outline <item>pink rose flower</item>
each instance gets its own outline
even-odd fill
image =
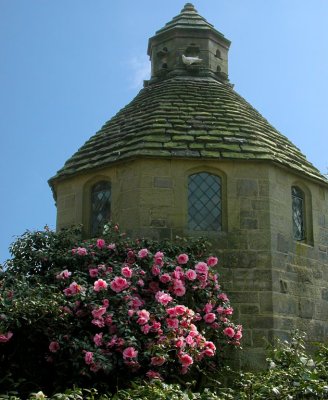
[[[56,341],[52,341],[49,345],[49,350],[54,353],[56,353],[60,348],[60,346],[58,342]]]
[[[118,293],[124,290],[129,287],[129,284],[125,278],[120,277],[116,277],[111,281],[110,285],[111,289],[117,293]]]
[[[119,338],[119,336],[116,340],[116,345],[119,347],[123,346],[125,343],[124,339],[123,338]]]
[[[184,295],[186,291],[186,289],[182,281],[178,280],[176,280],[173,287],[173,291],[176,296],[180,297]]]
[[[105,326],[105,322],[104,318],[100,317],[101,318],[93,319],[91,322],[91,323],[99,328],[103,328]]]
[[[13,335],[14,334],[10,331],[9,331],[5,334],[0,334],[0,343],[5,343],[9,341]]]
[[[203,311],[206,313],[207,313],[211,312],[213,308],[213,304],[209,303],[207,303],[204,307]]]
[[[155,264],[160,265],[162,265],[163,261],[164,255],[162,252],[158,251],[154,256],[154,258]]]
[[[185,342],[190,346],[194,344],[194,340],[193,336],[189,335],[185,338]]]
[[[219,314],[228,315],[232,315],[233,313],[233,308],[230,307],[226,308],[225,308],[221,306],[220,305],[217,309],[217,311]]]
[[[88,365],[93,364],[94,360],[93,359],[93,352],[87,352],[89,351],[85,352],[85,356],[84,359],[86,364]]]
[[[102,279],[98,279],[98,280],[94,282],[94,291],[98,292],[104,290],[106,290],[108,285],[107,286],[107,282]]]
[[[144,301],[143,301],[139,298],[138,297],[134,297],[132,300],[131,304],[133,308],[138,308],[144,305]]]
[[[76,249],[76,253],[81,256],[84,256],[88,254],[87,249],[83,247],[79,247]]]
[[[67,269],[65,270],[60,273],[56,275],[56,279],[61,280],[66,279],[70,277],[72,273],[70,272]]]
[[[158,276],[160,273],[160,269],[158,265],[153,265],[152,268],[152,273],[154,276]]]
[[[143,279],[139,279],[137,282],[138,286],[143,287],[144,285],[144,280]]]
[[[205,344],[205,346],[215,351],[216,349],[216,348],[215,344],[211,341],[206,341]]]
[[[210,256],[207,260],[207,265],[210,267],[215,266],[218,262],[218,261],[217,257]]]
[[[194,318],[193,316],[193,320],[194,322],[202,320],[202,318],[200,314],[199,313],[195,313]]]
[[[123,352],[123,356],[124,360],[132,358],[137,358],[138,354],[138,351],[133,347],[127,347]]]
[[[145,249],[141,249],[138,253],[138,257],[140,258],[144,258],[147,257],[149,253],[148,249],[144,248]]]
[[[152,331],[158,331],[161,327],[161,323],[157,321],[153,321],[152,325],[151,327]]]
[[[215,351],[209,348],[207,348],[201,353],[204,354],[206,356],[207,356],[211,357],[215,355]]]
[[[219,307],[218,306],[216,310],[218,314],[224,314],[224,307],[220,306]]]
[[[170,307],[172,308],[169,308],[166,310],[167,314],[171,317],[176,317],[177,314],[176,313],[175,307]]]
[[[90,270],[89,268],[89,273],[90,277],[94,278],[98,276],[98,268],[91,268]]]
[[[107,247],[108,249],[113,250],[117,247],[116,246],[114,243],[110,243]]]
[[[189,260],[189,258],[187,254],[180,254],[177,258],[178,263],[181,264],[187,264],[187,263]]]
[[[97,239],[96,246],[100,249],[104,248],[105,246],[105,240],[103,239]]]
[[[183,354],[179,355],[179,360],[183,367],[188,367],[193,364],[193,360],[191,356],[185,353],[181,353]]]
[[[188,280],[192,281],[196,279],[197,275],[195,271],[191,269],[189,269],[185,272],[185,276]]]
[[[127,258],[131,260],[134,260],[135,256],[134,251],[130,250],[129,250],[127,254]]]
[[[148,322],[150,317],[150,313],[146,310],[144,309],[137,312],[138,318],[137,322],[139,325],[143,325],[147,323]]]
[[[162,291],[158,291],[155,296],[155,299],[160,303],[166,306],[167,304],[173,300],[173,298],[168,294]]]
[[[94,335],[93,340],[96,346],[101,346],[103,342],[103,334],[102,332],[98,334],[96,334]]]
[[[122,275],[127,278],[131,278],[133,274],[133,272],[128,266],[124,266],[121,270]]]
[[[190,322],[188,320],[184,319],[182,319],[181,323],[180,321],[180,326],[186,329],[189,327]]]
[[[187,307],[186,307],[183,305],[178,305],[176,306],[175,307],[175,311],[176,315],[180,315],[181,317],[181,315],[185,314],[186,310],[187,312]]]
[[[100,307],[98,308],[93,310],[92,313],[93,318],[97,318],[95,319],[102,317],[106,312],[106,307]]]
[[[148,334],[151,328],[152,327],[148,324],[144,324],[146,325],[142,325],[140,329],[141,329],[141,330],[144,334]]]
[[[75,282],[72,282],[69,287],[63,290],[64,294],[67,296],[71,296],[76,294],[82,291],[82,287]]]
[[[216,318],[216,315],[213,313],[208,313],[206,314],[205,314],[203,318],[205,322],[209,324],[214,322]]]
[[[224,334],[230,338],[233,338],[235,336],[235,332],[233,328],[232,327],[228,327],[224,329],[223,332]]]
[[[208,268],[207,264],[203,262],[200,262],[196,264],[195,269],[198,274],[204,274],[204,275],[208,273]]]
[[[185,346],[185,341],[184,337],[179,337],[175,344],[176,347],[179,348],[184,348]]]
[[[166,361],[165,357],[161,356],[155,356],[151,358],[151,365],[158,366],[162,366],[165,362]]]
[[[178,280],[180,280],[182,278],[184,274],[181,268],[182,267],[176,267],[176,268],[172,273],[172,278]]]
[[[227,295],[225,293],[221,293],[218,295],[218,299],[222,300],[224,302],[229,300]]]
[[[177,329],[179,325],[179,322],[177,318],[168,318],[167,317],[166,322],[168,328]]]
[[[242,338],[242,332],[239,330],[235,333],[234,338],[234,339],[238,340]]]
[[[159,278],[162,283],[167,283],[171,281],[171,278],[169,274],[167,273],[165,273],[161,275],[160,278]]]
[[[162,378],[160,374],[159,373],[152,370],[149,370],[146,374],[146,376],[150,379],[157,379],[161,380]]]

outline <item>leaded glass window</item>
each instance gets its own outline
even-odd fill
[[[102,233],[102,229],[105,223],[109,221],[111,212],[111,187],[110,182],[102,181],[97,183],[92,187],[91,194],[91,235],[95,236]]]
[[[305,240],[305,222],[304,207],[305,203],[304,196],[304,192],[299,188],[293,185],[292,190],[292,208],[293,230],[293,236],[295,240]]]
[[[188,227],[190,230],[211,231],[219,231],[222,227],[222,214],[221,191],[221,178],[215,175],[206,172],[202,172],[189,176],[188,187]]]

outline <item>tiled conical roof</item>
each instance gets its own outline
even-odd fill
[[[55,180],[90,170],[103,167],[122,160],[134,159],[139,157],[205,159],[218,160],[264,160],[277,163],[316,180],[327,182],[323,176],[288,139],[271,126],[255,109],[232,89],[230,85],[222,83],[211,77],[181,77],[177,76],[150,85],[141,90],[136,97],[93,136],[67,161],[62,169],[50,181],[50,185]]]
[[[181,11],[179,15],[176,16],[162,28],[155,33],[160,34],[168,31],[172,29],[178,29],[182,28],[187,29],[210,29],[223,36],[223,34],[216,30],[213,25],[209,23],[206,19],[199,15],[197,11],[191,3],[186,3],[184,7]]]

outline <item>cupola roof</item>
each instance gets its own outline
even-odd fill
[[[226,43],[216,39],[220,34],[217,30],[214,39],[212,33],[207,39],[213,42],[206,48],[206,35],[198,44],[194,37],[195,30],[191,28],[193,42],[199,51],[199,56],[193,55],[209,63],[211,70],[204,68],[205,73],[201,73],[202,68],[189,69],[190,65],[174,64],[171,69],[172,73],[160,74],[159,64],[153,65],[152,79],[127,106],[122,109],[111,119],[73,155],[49,182],[51,186],[57,181],[81,173],[102,168],[123,161],[139,158],[152,158],[214,160],[251,160],[273,162],[320,182],[327,183],[326,178],[312,165],[295,145],[279,132],[244,99],[234,91],[221,72],[214,74],[212,64],[217,61],[211,58],[215,52],[214,41],[221,51]],[[190,26],[214,32],[212,25],[199,15],[191,4],[187,3],[180,14],[158,31],[155,37],[169,31],[176,33],[165,38],[168,42],[167,52],[176,45],[174,37],[179,40],[179,30]],[[161,38],[152,41],[153,37],[150,41],[162,58],[161,50],[162,46]],[[152,50],[152,62],[159,59]],[[183,49],[185,42],[179,41],[178,47]],[[220,57],[217,65],[225,65]]]
[[[209,29],[214,31],[218,34],[224,37],[224,35],[215,29],[213,25],[209,23],[206,19],[199,15],[193,4],[187,2],[184,7],[179,14],[172,19],[172,20],[165,24],[165,26],[157,31],[156,30],[156,35],[161,34],[167,32],[172,29],[178,28],[191,29]]]

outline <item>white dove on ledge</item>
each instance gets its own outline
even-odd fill
[[[188,57],[184,55],[182,55],[182,59],[183,63],[187,65],[198,64],[202,62],[203,60],[198,57]]]

